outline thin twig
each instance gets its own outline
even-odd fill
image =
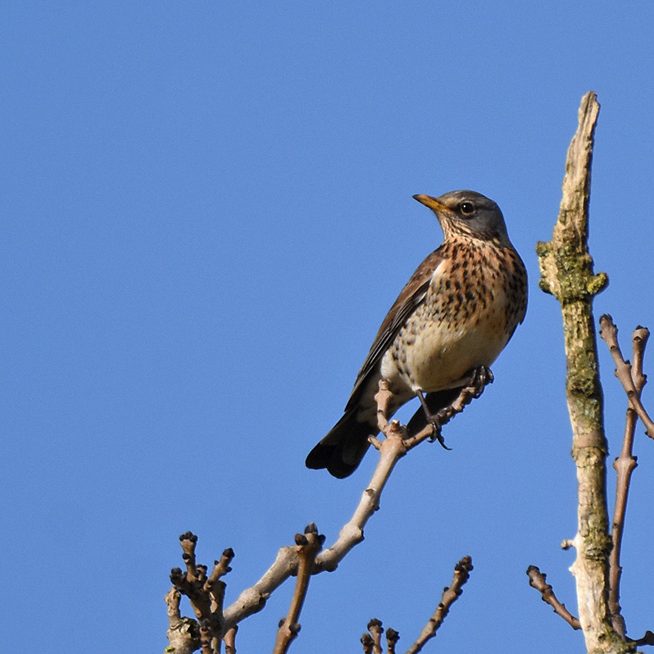
[[[215,594],[216,592],[215,586],[220,579],[232,570],[230,564],[234,556],[234,552],[232,548],[226,548],[223,552],[219,560],[214,561],[214,567],[211,574],[207,579],[204,586],[204,591]]]
[[[443,590],[441,600],[437,607],[418,637],[407,651],[407,654],[415,654],[421,651],[427,641],[434,637],[448,613],[451,606],[458,598],[461,595],[463,586],[469,579],[470,573],[473,569],[471,556],[465,556],[455,566],[453,579],[451,585]]]
[[[285,654],[300,630],[299,617],[308,590],[309,582],[315,558],[324,541],[324,536],[319,534],[316,525],[312,523],[305,528],[304,534],[296,534],[296,542],[299,559],[298,572],[294,592],[288,614],[280,623],[274,648],[273,654]]]
[[[387,654],[395,654],[397,642],[398,642],[400,637],[399,632],[392,628],[386,628]]]
[[[531,565],[527,570],[527,574],[529,578],[529,585],[537,590],[541,593],[542,600],[553,608],[554,612],[567,622],[573,629],[578,630],[582,628],[577,617],[573,616],[562,602],[559,601],[554,592],[551,585],[546,582],[546,574],[541,572],[538,567]]]
[[[382,654],[383,652],[381,641],[381,638],[384,632],[382,623],[378,618],[373,618],[368,622],[367,628],[372,640],[372,654]]]
[[[616,367],[615,374],[621,383],[627,395],[630,405],[636,413],[645,427],[645,432],[649,437],[654,439],[654,423],[640,401],[640,394],[637,389],[630,365],[623,357],[617,339],[617,329],[610,315],[603,315],[600,319],[600,334],[608,346]]]
[[[226,584],[220,579],[232,570],[230,564],[234,556],[234,552],[232,548],[227,548],[223,552],[219,560],[214,561],[214,567],[211,574],[206,581],[203,588],[204,592],[209,594],[211,601],[211,610],[213,635],[219,639],[224,630],[223,623],[223,609]],[[219,641],[213,645],[217,650],[219,647]]]
[[[615,630],[622,636],[626,636],[626,627],[620,604],[620,585],[622,570],[620,561],[621,549],[631,477],[637,465],[637,458],[633,454],[633,448],[637,415],[625,386],[629,400],[626,412],[624,436],[620,456],[614,460],[613,466],[617,473],[616,488],[616,496],[612,527],[612,538],[613,546],[609,560],[609,594],[608,599],[612,622]],[[628,375],[634,398],[639,401],[642,390],[647,379],[643,373],[643,357],[649,334],[647,328],[637,327],[632,336],[632,350],[633,366],[624,360],[618,343],[618,329],[609,315],[603,315],[600,320],[600,335],[607,345],[616,364],[616,376],[620,377]]]
[[[173,584],[181,593],[189,598],[197,619],[200,621],[208,619],[211,615],[211,598],[204,590],[204,585],[206,581],[206,566],[196,564],[195,551],[198,536],[190,532],[185,532],[179,538],[183,552],[182,557],[186,565],[185,575],[180,568],[173,568],[170,577]]]
[[[372,638],[370,634],[366,632],[361,636],[360,641],[362,645],[363,651],[364,654],[373,654],[373,649],[374,643]]]

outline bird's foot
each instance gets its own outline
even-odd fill
[[[446,416],[447,409],[442,409],[435,413],[432,413],[423,394],[420,390],[417,394],[423,408],[427,422],[434,429],[428,440],[431,442],[438,441],[441,446],[442,447],[447,450],[452,450],[445,443],[442,433],[442,424],[448,420]]]
[[[463,389],[471,393],[471,399],[476,399],[480,397],[486,385],[493,383],[494,379],[494,376],[490,368],[482,365],[472,371],[471,380],[467,387]]]
[[[437,441],[443,449],[450,451],[453,449],[446,445],[445,440],[442,434],[441,424],[438,419],[438,413],[436,416],[432,416],[432,420],[428,418],[428,422],[432,425],[433,429],[433,434],[428,438],[429,442]]]
[[[494,381],[494,376],[491,370],[486,366],[482,365],[471,371],[468,384],[460,389],[458,397],[447,407],[443,408],[440,413],[444,413],[444,422],[448,421],[456,414],[462,412],[465,407],[474,399],[478,399],[482,394],[486,386]]]

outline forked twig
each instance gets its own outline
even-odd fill
[[[600,335],[607,345],[616,364],[616,373],[627,393],[628,402],[622,448],[619,456],[614,461],[613,466],[616,472],[616,496],[611,534],[613,545],[609,560],[609,608],[614,629],[624,637],[626,633],[625,621],[621,613],[620,598],[620,585],[622,570],[620,559],[622,542],[631,476],[637,465],[637,458],[633,454],[633,448],[637,415],[632,398],[639,403],[642,390],[646,382],[646,377],[643,373],[643,358],[649,335],[647,328],[639,326],[634,330],[632,337],[632,365],[624,360],[618,343],[618,329],[609,315],[603,315],[600,320]],[[628,386],[624,381],[628,377]],[[628,393],[633,390],[632,396]]]
[[[397,643],[400,637],[398,632],[392,628],[384,630],[381,620],[374,618],[369,621],[367,627],[367,631],[360,638],[364,654],[383,654],[382,637],[385,630],[386,638],[386,654],[395,654]]]
[[[645,427],[645,432],[649,437],[654,439],[654,423],[640,401],[640,393],[635,384],[635,380],[632,374],[632,366],[623,357],[617,339],[617,329],[610,315],[606,314],[600,318],[600,334],[602,338],[607,344],[613,359],[616,366],[615,374],[621,383],[627,395],[630,404]]]
[[[223,630],[223,617],[222,613],[225,585],[220,578],[231,571],[230,563],[234,556],[232,548],[225,549],[219,560],[214,561],[214,567],[210,576],[207,576],[207,566],[197,563],[195,553],[197,542],[197,536],[189,531],[180,536],[180,542],[183,552],[182,556],[186,566],[186,574],[179,568],[171,569],[170,578],[174,587],[166,597],[169,608],[169,616],[174,608],[169,599],[179,598],[182,594],[188,597],[197,619],[191,632],[186,630],[187,640],[192,633],[193,642],[178,643],[178,647],[187,648],[198,643],[202,654],[214,654],[219,651]],[[177,611],[179,614],[179,599],[177,599]]]

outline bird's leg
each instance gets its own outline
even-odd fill
[[[472,400],[480,397],[486,385],[491,383],[495,380],[492,371],[486,366],[480,366],[471,372],[468,383],[460,389],[458,396],[447,406],[442,408],[433,415],[422,392],[419,390],[417,394],[420,401],[427,420],[434,428],[434,434],[431,440],[437,440],[446,449],[450,449],[445,444],[441,432],[442,426],[451,420],[456,414],[461,412]]]
[[[432,425],[434,431],[429,440],[432,442],[436,439],[442,447],[447,450],[451,450],[445,443],[443,435],[442,437],[441,428],[442,423],[439,417],[440,411],[435,414],[432,414],[422,391],[418,389],[417,394],[420,401],[428,423]]]

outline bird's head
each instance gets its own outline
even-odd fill
[[[479,193],[468,190],[458,190],[449,192],[438,197],[433,197],[426,195],[413,195],[414,199],[433,210],[436,215],[443,230],[446,239],[452,237],[461,236],[484,240],[494,240],[502,244],[509,244],[508,236],[502,212],[499,207],[494,201]]]

